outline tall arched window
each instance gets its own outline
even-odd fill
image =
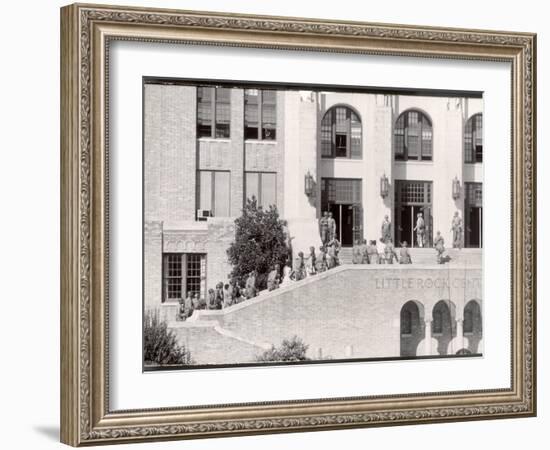
[[[432,161],[432,124],[430,120],[426,115],[419,111],[413,110],[408,110],[401,114],[396,122],[394,131],[395,153],[395,159],[400,161],[415,160]]]
[[[362,131],[361,122],[357,114],[347,106],[334,106],[327,111],[324,116],[321,123],[321,153],[323,158],[342,158],[361,159],[362,155],[361,141],[362,139]]]
[[[483,159],[483,141],[482,137],[483,133],[483,127],[482,114],[479,113],[472,116],[466,123],[464,134],[464,157],[465,163],[481,163]]]

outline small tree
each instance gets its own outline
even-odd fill
[[[278,347],[273,346],[262,354],[257,357],[257,361],[260,362],[305,361],[310,359],[306,357],[306,353],[309,346],[305,344],[299,337],[295,336],[289,340],[287,339],[283,340],[281,346],[277,348]]]
[[[168,330],[167,323],[159,319],[158,312],[154,312],[146,311],[144,317],[144,361],[146,365],[172,365],[176,364],[185,365],[194,364],[189,352],[185,347],[178,344],[176,336],[172,330]]]
[[[230,277],[244,281],[250,272],[256,270],[258,274],[257,281],[257,289],[266,289],[267,283],[267,275],[273,266],[278,263],[282,269],[286,261],[288,254],[288,249],[285,242],[285,235],[283,227],[283,221],[279,219],[279,215],[276,206],[272,205],[267,209],[258,206],[256,197],[247,200],[240,217],[235,220],[236,228],[234,241],[227,251],[229,262],[233,267]]]

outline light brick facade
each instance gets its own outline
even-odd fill
[[[466,213],[464,183],[482,183],[482,163],[464,164],[464,128],[469,118],[482,111],[482,98],[451,98],[358,93],[279,90],[276,95],[276,139],[245,139],[245,89],[230,88],[230,128],[229,137],[198,137],[197,124],[198,95],[196,86],[152,83],[144,86],[144,300],[146,307],[170,312],[177,303],[175,299],[165,299],[166,282],[163,278],[163,254],[200,254],[203,262],[201,268],[201,297],[219,281],[226,282],[230,271],[226,251],[234,237],[234,219],[240,215],[246,193],[247,172],[274,174],[276,203],[282,218],[287,221],[294,252],[321,245],[317,223],[323,211],[323,180],[355,180],[360,183],[361,223],[358,235],[370,240],[380,238],[380,226],[384,216],[388,215],[393,225],[393,234],[396,241],[414,238],[410,223],[403,228],[403,205],[396,200],[399,183],[413,182],[430,184],[429,208],[431,233],[440,230],[448,247],[452,245],[451,220],[456,210],[463,219]],[[322,157],[322,122],[327,111],[343,107],[354,112],[361,123],[360,157]],[[408,110],[424,114],[431,124],[432,158],[428,160],[397,161],[395,157],[395,129],[398,118]],[[198,220],[197,212],[200,208],[201,171],[222,172],[227,184],[228,212],[226,216]],[[305,175],[311,176],[314,182],[312,196],[304,193]],[[381,176],[386,176],[389,182],[388,196],[381,196]],[[243,341],[239,345],[245,353],[254,351],[254,345]],[[341,355],[341,347],[322,349],[328,354]],[[453,195],[453,182],[456,177],[460,188],[459,196]],[[394,314],[376,320],[394,324]],[[278,312],[271,310],[273,324],[277,322]],[[293,324],[301,313],[296,316],[283,318]],[[337,217],[343,232],[345,218]],[[212,333],[203,327],[199,334]],[[325,326],[320,316],[319,331]],[[352,295],[334,293],[333,297]],[[344,204],[344,212],[352,205]]]

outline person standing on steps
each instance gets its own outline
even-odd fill
[[[387,264],[393,264],[394,257],[396,262],[398,262],[398,258],[391,238],[389,238],[386,243],[384,249],[384,263]]]
[[[424,247],[425,225],[424,219],[423,218],[422,213],[418,213],[417,216],[416,226],[414,227],[413,231],[416,231],[417,242],[417,246],[421,248]]]
[[[453,248],[457,248],[461,249],[462,245],[463,225],[461,217],[459,215],[458,211],[455,211],[452,222],[451,230],[453,234]]]
[[[333,241],[336,237],[336,223],[332,213],[333,212],[329,212],[328,215],[328,221],[327,219],[328,225],[329,241]]]
[[[327,211],[325,211],[319,221],[319,230],[322,243],[325,245],[328,243],[329,239],[329,224],[328,220],[329,216]]]
[[[385,215],[384,219],[381,226],[381,237],[380,241],[385,244],[389,240],[391,240],[391,223],[389,220],[389,216]]]
[[[445,251],[444,240],[439,231],[438,230],[434,239],[434,245],[436,252],[436,260],[438,264],[442,264],[443,260],[443,255]]]
[[[361,242],[358,238],[358,240],[356,240],[354,245],[352,249],[352,263],[355,264],[362,264],[363,260],[362,250],[361,246]]]
[[[407,241],[403,241],[401,245],[400,252],[399,251],[400,256],[399,263],[402,264],[410,264],[412,263],[412,259],[409,250],[407,246]]]
[[[280,268],[279,264],[275,264],[275,265],[271,271],[269,272],[267,282],[267,287],[269,291],[271,291],[279,288],[280,280]]]

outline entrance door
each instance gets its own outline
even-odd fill
[[[465,226],[465,247],[479,248],[482,247],[483,233],[482,234],[483,227],[482,188],[482,183],[465,183],[466,196],[465,201],[465,212],[464,216]]]
[[[342,246],[348,247],[353,246],[354,241],[363,238],[363,212],[361,198],[361,188],[362,182],[360,179],[322,178],[321,183],[321,215],[326,211],[330,211],[336,222],[336,235]]]
[[[329,210],[332,214],[336,222],[336,235],[342,246],[353,246],[354,234],[354,205],[346,204],[333,204],[329,206]]]
[[[482,247],[482,207],[469,207],[467,213],[467,221],[468,225],[466,231],[467,236],[467,240],[466,247]]]
[[[432,247],[432,237],[433,233],[431,199],[431,182],[421,182],[403,181],[397,180],[395,211],[395,239],[396,245],[400,245],[402,242],[407,241],[409,247],[418,247],[415,228],[419,213],[421,213],[424,221],[425,231],[423,247]]]
[[[398,238],[397,243],[399,246],[402,242],[407,241],[409,247],[419,247],[419,244],[417,240],[417,234],[414,229],[418,219],[418,214],[421,213],[424,220],[425,230],[424,241],[422,246],[427,247],[431,246],[431,208],[415,205],[406,205],[400,207],[400,216],[398,220],[399,224],[397,230]]]

